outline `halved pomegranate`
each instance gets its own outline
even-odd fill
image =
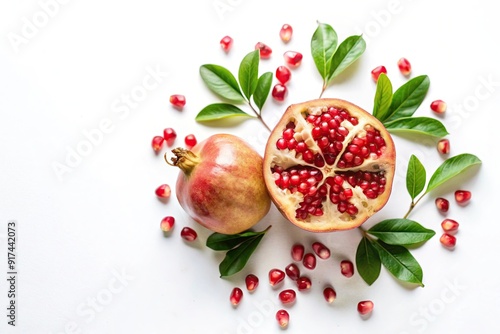
[[[326,232],[351,229],[359,226],[385,205],[390,196],[395,168],[395,148],[392,138],[380,121],[359,107],[344,100],[323,98],[289,106],[281,119],[273,130],[266,145],[263,168],[266,185],[274,203],[282,214],[294,224],[305,230],[316,232]]]

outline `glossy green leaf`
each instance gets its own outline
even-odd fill
[[[390,122],[384,123],[384,125],[389,132],[394,133],[406,133],[424,135],[439,138],[446,136],[448,132],[444,125],[438,120],[433,118],[425,117],[413,117],[409,116],[409,117],[400,118]]]
[[[428,91],[430,85],[430,81],[428,75],[421,75],[411,79],[404,84],[394,92],[390,108],[382,122],[393,121],[400,118],[412,116],[423,101]]]
[[[368,237],[363,237],[360,242],[357,248],[356,257],[356,267],[358,272],[363,279],[368,285],[372,285],[378,278],[381,270],[381,261],[378,253],[374,246],[373,247],[372,242]]]
[[[245,97],[246,97],[248,101],[253,94],[257,86],[258,80],[258,75],[259,61],[260,57],[259,54],[259,50],[254,50],[246,55],[242,60],[239,67],[238,76],[239,83]]]
[[[244,241],[237,247],[232,249],[227,252],[225,257],[219,266],[219,270],[221,277],[233,275],[242,270],[255,250],[265,234],[261,234],[253,238],[248,239]]]
[[[313,35],[311,41],[311,51],[313,59],[318,70],[323,79],[326,80],[330,73],[330,69],[332,57],[337,47],[338,39],[337,35],[335,31],[330,25],[322,23],[318,23],[318,26]]]
[[[377,81],[377,85],[376,90],[374,101],[373,116],[380,120],[386,119],[388,111],[392,101],[393,90],[391,82],[387,75],[383,72],[379,77]]]
[[[217,120],[220,119],[237,116],[241,116],[252,117],[239,108],[233,105],[226,103],[215,103],[207,106],[200,111],[195,118],[195,120],[200,122]]]
[[[217,232],[213,233],[207,238],[206,245],[210,249],[218,251],[225,251],[230,250],[234,248],[243,242],[249,239],[260,235],[265,233],[266,231],[257,232],[251,231],[246,231],[241,233],[231,235],[218,233]]]
[[[224,67],[217,65],[209,64],[205,64],[200,67],[200,74],[204,82],[211,91],[223,98],[229,101],[236,103],[241,103],[245,101],[243,96],[241,93],[239,85],[236,79],[232,73]]]
[[[465,171],[468,168],[474,165],[481,164],[481,160],[474,155],[466,153],[449,158],[442,163],[433,174],[430,179],[427,188],[426,193],[430,192],[442,184]]]
[[[383,221],[382,221],[370,228],[367,232],[381,240],[387,244],[396,245],[412,245],[424,242],[430,239],[435,235],[434,231],[426,228],[414,221],[407,219],[388,219]]]
[[[421,267],[417,261],[409,251],[408,249],[403,246],[397,245],[389,245],[378,239],[377,242],[373,243],[380,257],[382,263],[393,276],[399,280],[405,282],[418,284],[423,286],[423,272]]]
[[[426,181],[426,172],[425,168],[418,158],[413,154],[410,158],[407,169],[406,180],[406,186],[412,200],[412,201],[422,192],[425,187]]]
[[[359,58],[364,52],[366,48],[366,44],[364,40],[361,35],[357,36],[355,35],[347,38],[339,45],[333,56],[331,61],[330,72],[327,78],[327,82],[329,82],[336,77]]]
[[[258,81],[257,86],[253,95],[253,99],[255,103],[259,110],[263,110],[262,109],[269,95],[271,88],[273,77],[273,73],[271,72],[266,72],[259,77]]]

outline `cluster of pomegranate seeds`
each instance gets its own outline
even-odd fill
[[[283,24],[283,25],[280,30],[280,32],[279,34],[281,39],[284,43],[288,43],[291,39],[292,38],[293,30],[292,26],[288,24]]]
[[[184,95],[178,94],[173,94],[175,95],[171,95],[169,99],[170,103],[175,107],[180,110],[184,107],[186,103],[186,99]]]
[[[224,52],[228,53],[232,47],[233,43],[233,38],[232,38],[229,36],[224,36],[220,41],[221,48],[222,48]]]
[[[259,284],[259,280],[257,276],[253,274],[248,274],[245,278],[245,284],[248,291],[251,292],[255,291]]]
[[[243,292],[240,288],[236,287],[231,291],[230,296],[230,301],[233,306],[238,306],[241,301],[243,297]]]
[[[156,196],[160,198],[169,198],[171,195],[171,189],[169,185],[167,184],[163,184],[159,186],[158,186],[155,191]]]
[[[383,66],[378,66],[374,68],[371,72],[372,80],[373,78],[374,82],[377,82],[379,77],[381,73],[387,74],[387,70],[385,66],[381,65]]]
[[[157,153],[161,151],[163,147],[165,141],[164,137],[160,136],[154,136],[152,140],[152,146],[153,150]]]
[[[286,51],[283,55],[285,63],[290,67],[295,68],[299,67],[303,58],[303,57],[302,53],[295,51]]]
[[[438,152],[444,155],[449,154],[450,150],[450,143],[449,139],[444,138],[444,139],[439,140],[437,144],[437,148]]]
[[[190,134],[185,137],[184,141],[187,148],[187,149],[191,149],[192,148],[197,144],[197,140],[194,134]]]
[[[352,277],[354,274],[354,266],[352,262],[348,260],[344,260],[340,262],[341,273],[342,275],[348,278]]]
[[[270,58],[272,53],[272,49],[267,45],[261,42],[257,42],[255,46],[255,50],[259,50],[260,59],[268,59]]]
[[[175,218],[171,216],[165,216],[161,221],[160,227],[163,232],[168,232],[172,230],[174,226],[175,222]]]
[[[181,233],[180,234],[183,239],[189,242],[192,242],[196,240],[197,238],[197,232],[193,229],[189,227],[184,227],[181,231]]]
[[[411,72],[412,68],[410,63],[407,59],[403,57],[398,60],[397,64],[400,71],[404,76],[407,76],[411,74]]]
[[[435,100],[431,102],[430,107],[433,112],[437,114],[444,114],[447,108],[447,103],[442,100]]]
[[[470,200],[472,195],[470,191],[466,190],[456,190],[454,194],[455,199],[458,204],[463,205],[467,204]]]
[[[357,306],[357,309],[360,315],[366,315],[372,312],[374,307],[374,303],[373,302],[369,300],[364,300],[366,301],[360,301]]]
[[[440,197],[439,197],[435,199],[435,203],[436,207],[439,211],[444,213],[449,211],[449,202],[447,199]]]
[[[286,310],[282,309],[280,310],[278,310],[276,314],[276,320],[277,320],[280,327],[284,329],[285,328],[288,326],[290,318],[289,314]]]

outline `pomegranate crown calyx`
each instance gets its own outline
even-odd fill
[[[175,167],[179,167],[186,175],[189,175],[196,165],[200,163],[200,158],[190,150],[178,147],[180,148],[173,149],[172,152],[175,156],[170,158],[171,162],[167,160],[167,153],[164,156],[166,163],[170,165]]]

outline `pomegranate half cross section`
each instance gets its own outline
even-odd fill
[[[266,185],[273,201],[281,213],[292,223],[305,230],[316,232],[327,232],[351,229],[359,226],[385,205],[390,196],[395,168],[395,148],[391,136],[379,120],[359,107],[344,100],[323,98],[289,106],[281,119],[273,130],[267,142],[263,166]]]

